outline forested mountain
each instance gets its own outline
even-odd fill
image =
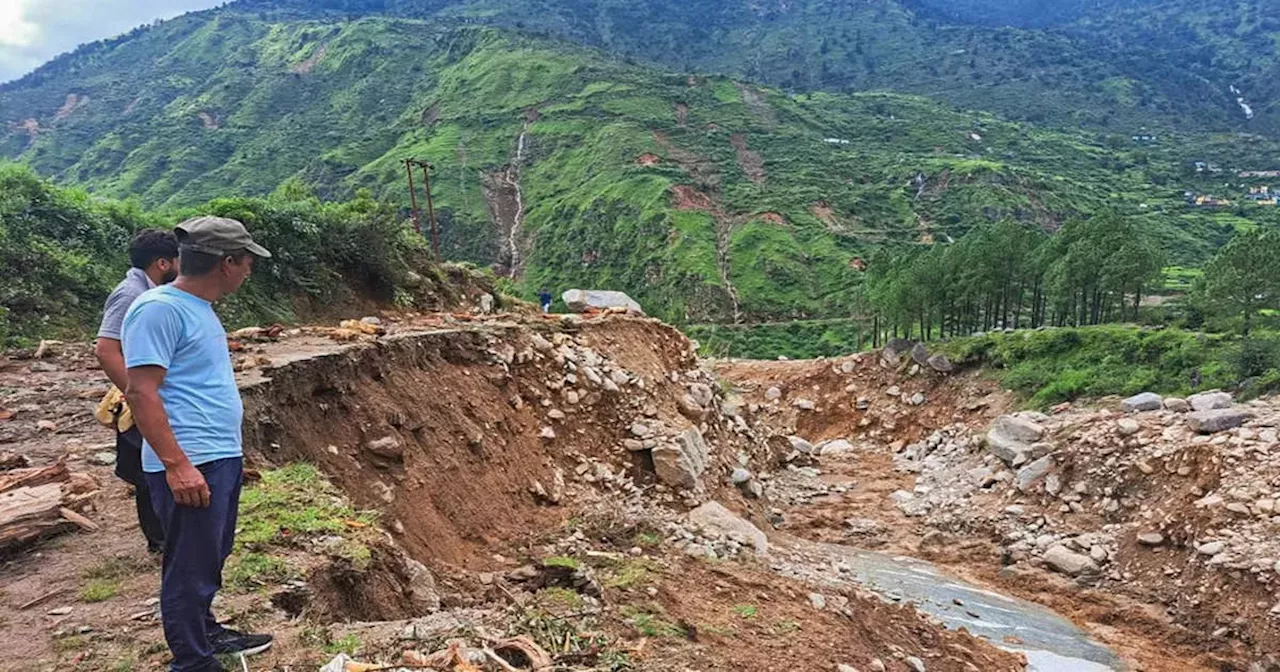
[[[1113,54],[1081,42],[1085,25],[1176,0],[1099,4],[1064,5],[1049,28],[1023,29],[1017,14],[981,13],[990,3],[955,4],[969,13],[944,17],[933,3],[711,0],[706,2],[587,0],[242,0],[218,9],[190,14],[77,50],[0,89],[0,155],[101,195],[137,199],[146,207],[180,208],[223,196],[313,192],[326,199],[350,199],[363,191],[408,210],[402,158],[430,160],[446,255],[491,266],[531,287],[584,285],[625,288],[661,316],[680,321],[760,320],[848,314],[863,280],[862,265],[882,249],[946,242],[1002,221],[1049,233],[1072,221],[1119,214],[1171,264],[1200,265],[1237,230],[1280,221],[1280,210],[1247,203],[1240,195],[1266,180],[1234,178],[1237,171],[1276,169],[1277,143],[1264,135],[1156,130],[1160,124],[1192,128],[1244,129],[1240,107],[1156,80],[1115,79]],[[989,108],[1040,120],[1031,124],[903,93],[849,91],[869,86],[930,92],[973,109]],[[1193,207],[1186,201],[1199,194],[1231,199],[1231,206]],[[1138,48],[1114,27],[1094,31],[1124,48]],[[1167,60],[1143,65],[1191,72]],[[1242,16],[1253,10],[1248,1],[1229,5]]]
[[[1183,129],[1277,131],[1280,70],[1276,36],[1280,31],[1280,11],[1261,0],[712,0],[240,0],[231,7],[260,14],[303,18],[382,15],[483,23],[560,37],[682,71],[717,72],[796,90],[894,90],[928,95],[963,107],[990,110],[1014,119],[1128,132],[1142,126]]]

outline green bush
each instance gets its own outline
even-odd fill
[[[261,261],[241,291],[219,303],[218,309],[228,327],[300,319],[299,311],[329,309],[357,299],[412,304],[412,296],[402,289],[409,269],[420,268],[428,283],[441,276],[425,268],[430,255],[424,242],[400,219],[394,207],[374,201],[367,192],[359,192],[351,202],[327,203],[296,188],[263,198],[223,198],[164,216],[142,211],[135,203],[93,198],[78,190],[59,187],[20,166],[0,164],[0,346],[22,344],[46,337],[78,338],[92,332],[106,297],[128,268],[127,245],[134,231],[147,227],[168,228],[189,216],[205,214],[236,218],[245,223],[256,239],[273,252],[273,259]]]
[[[1006,387],[1026,395],[1033,406],[1044,407],[1078,398],[1136,394],[1145,391],[1181,395],[1213,388],[1238,390],[1243,394],[1261,394],[1278,387],[1280,364],[1280,332],[1256,332],[1247,342],[1228,335],[1198,333],[1176,329],[1147,329],[1119,326],[1105,326],[991,334],[946,343],[942,349],[958,362],[988,366]]]

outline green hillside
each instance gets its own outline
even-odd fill
[[[1273,133],[1280,129],[1280,116],[1274,108],[1280,65],[1275,38],[1280,29],[1280,16],[1262,0],[905,0],[766,0],[407,0],[241,0],[232,6],[269,15],[296,17],[383,15],[478,22],[563,38],[683,71],[718,72],[797,90],[893,90],[932,96],[963,107],[991,110],[1012,119],[1131,132],[1144,126],[1186,130],[1244,130]],[[1253,107],[1254,117],[1247,118],[1230,87],[1238,87]]]
[[[261,196],[283,186],[331,199],[349,199],[360,189],[408,209],[401,159],[412,156],[435,163],[435,195],[447,256],[491,266],[523,280],[525,289],[585,286],[625,289],[657,315],[680,322],[846,316],[862,276],[853,263],[881,248],[951,240],[984,223],[1007,219],[1051,231],[1074,219],[1115,210],[1151,235],[1171,263],[1197,267],[1237,229],[1280,223],[1280,211],[1252,205],[1196,210],[1183,203],[1184,190],[1237,197],[1240,185],[1224,185],[1218,173],[1195,173],[1190,161],[1203,159],[1233,169],[1268,167],[1277,145],[1256,136],[1162,134],[1156,142],[1093,132],[1053,132],[896,93],[792,94],[724,77],[665,73],[574,46],[487,28],[401,18],[290,18],[243,2],[221,10],[192,14],[82,49],[0,90],[0,153],[101,195],[138,199],[145,207],[179,208],[227,195]]]

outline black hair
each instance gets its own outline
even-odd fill
[[[145,270],[158,259],[173,259],[179,257],[178,243],[175,235],[171,232],[154,229],[144,229],[137,232],[130,243],[129,252],[131,265],[136,268]]]
[[[213,271],[222,259],[229,257],[237,261],[237,262],[250,253],[244,249],[222,254],[214,254],[193,250],[187,247],[181,247],[179,270],[181,276],[198,277],[206,275]]]

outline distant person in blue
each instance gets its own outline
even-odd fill
[[[103,370],[116,389],[110,392],[115,410],[113,422],[117,432],[115,474],[134,487],[136,514],[150,553],[157,554],[163,551],[163,527],[153,511],[146,480],[143,476],[141,461],[143,436],[126,412],[126,407],[118,401],[128,382],[122,344],[122,328],[126,313],[136,299],[150,289],[173,281],[177,277],[178,247],[174,233],[153,229],[145,229],[136,233],[131,242],[129,252],[131,266],[124,278],[111,293],[106,301],[102,320],[95,346],[95,354]]]
[[[218,624],[210,608],[221,583],[221,572],[234,540],[243,467],[241,427],[243,407],[235,380],[225,331],[212,304],[237,290],[251,273],[255,258],[269,258],[271,253],[254,242],[241,222],[217,217],[198,217],[182,222],[175,229],[180,255],[180,273],[174,282],[145,292],[131,305],[124,320],[123,343],[128,382],[125,396],[145,440],[141,461],[155,510],[164,528],[163,570],[160,597],[164,636],[173,655],[172,672],[214,672],[223,670],[214,655],[258,653],[271,646],[272,636],[244,634]]]
[[[548,313],[550,312],[553,299],[549,291],[544,288],[540,290],[539,299],[543,312]]]

